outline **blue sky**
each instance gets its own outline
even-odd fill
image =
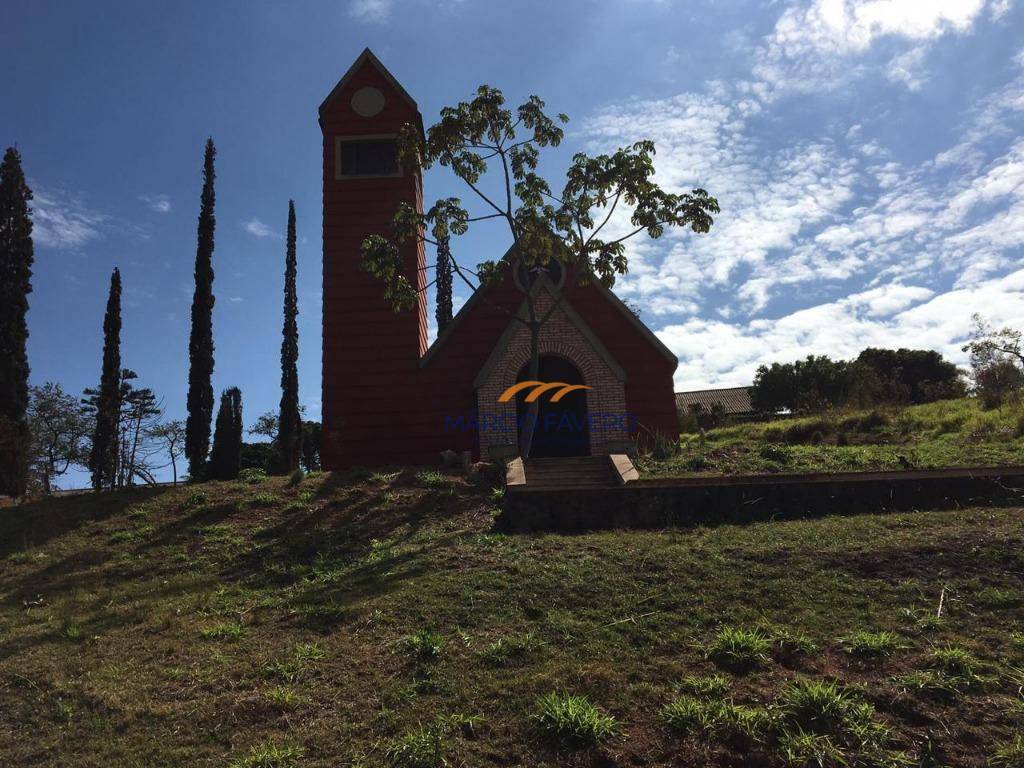
[[[364,46],[370,46],[419,103],[426,122],[484,82],[502,88],[513,102],[535,93],[572,118],[564,145],[547,168],[554,169],[575,150],[604,151],[645,137],[656,140],[658,179],[672,190],[700,184],[718,197],[723,210],[711,235],[676,234],[631,246],[631,273],[617,288],[680,358],[677,389],[748,383],[758,363],[818,353],[850,357],[867,345],[937,348],[957,360],[974,311],[1000,323],[1024,324],[1024,9],[1006,0],[760,2],[648,0],[487,3],[470,0],[337,0],[333,2],[57,3],[40,0],[6,7],[0,33],[0,67],[15,74],[0,81],[0,142],[18,145],[35,195],[36,264],[30,316],[32,381],[57,380],[74,393],[98,381],[103,308],[110,269],[120,266],[125,284],[123,361],[164,398],[169,416],[183,416],[187,368],[187,338],[203,141],[212,134],[218,147],[214,388],[242,387],[247,421],[277,405],[284,228],[289,197],[299,211],[300,393],[311,417],[320,416],[320,144],[316,107]],[[504,252],[508,234],[482,223],[456,254],[469,264]],[[441,169],[425,177],[426,196],[466,195]]]

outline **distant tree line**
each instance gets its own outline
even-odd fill
[[[839,407],[884,404],[916,404],[966,396],[967,386],[960,369],[937,352],[930,350],[867,348],[852,360],[834,360],[825,355],[811,355],[802,360],[759,366],[751,392],[752,405],[758,412],[771,413],[782,411],[806,413]]]
[[[212,325],[215,229],[215,147],[211,138],[205,146],[190,331],[187,420],[165,420],[162,402],[151,389],[136,386],[137,373],[122,365],[120,341],[122,278],[116,267],[111,275],[103,324],[103,350],[99,385],[86,389],[78,401],[55,382],[30,387],[26,346],[28,331],[26,320],[33,254],[30,190],[26,184],[18,151],[8,148],[0,165],[0,495],[22,496],[28,493],[51,493],[57,479],[76,466],[89,470],[93,489],[102,491],[155,482],[158,472],[168,469],[177,483],[179,460],[187,458],[189,479],[232,479],[248,465],[280,473],[319,469],[320,423],[302,420],[298,396],[298,346],[296,272],[296,227],[294,202],[289,200],[284,275],[284,318],[281,357],[281,399],[279,412],[261,417],[269,443],[243,443],[242,392],[235,386],[223,391],[210,446],[213,405],[214,338]]]

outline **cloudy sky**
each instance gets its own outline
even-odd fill
[[[72,392],[95,384],[99,374],[102,314],[109,271],[118,264],[125,282],[123,360],[164,397],[170,416],[183,416],[189,310],[203,141],[211,134],[217,143],[216,388],[242,386],[248,420],[276,406],[284,225],[288,198],[295,198],[299,217],[301,395],[311,416],[319,416],[320,135],[316,107],[364,46],[370,46],[418,101],[427,122],[483,82],[502,88],[513,102],[535,93],[572,118],[565,143],[543,167],[554,175],[575,150],[604,151],[646,137],[656,141],[658,180],[675,191],[701,185],[717,196],[723,209],[710,235],[675,234],[631,247],[631,272],[616,288],[679,356],[677,389],[749,383],[758,364],[816,353],[850,357],[868,345],[933,347],[957,359],[973,313],[1024,327],[1024,10],[1008,0],[845,0],[745,3],[728,0],[637,0],[492,3],[475,0],[357,0],[172,4],[58,3],[39,1],[6,8],[0,34],[1,96],[0,142],[18,145],[34,190],[37,259],[30,319],[32,379],[60,381]],[[459,247],[458,257],[471,264],[504,252],[508,234],[481,224]],[[428,198],[465,194],[443,171],[431,171],[424,182]]]

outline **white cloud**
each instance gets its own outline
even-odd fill
[[[78,200],[60,192],[51,193],[40,189],[38,185],[34,185],[35,189],[32,203],[33,239],[36,244],[57,248],[77,248],[101,236],[102,227],[110,220],[109,216],[90,209]]]
[[[904,84],[911,91],[919,90],[927,79],[927,74],[924,70],[923,62],[928,49],[922,45],[912,48],[894,57],[889,63],[886,75],[890,81]]]
[[[972,312],[980,312],[997,325],[1024,326],[1024,269],[1007,276],[933,296],[929,289],[895,283],[797,311],[773,320],[759,319],[742,324],[696,318],[664,328],[657,334],[680,358],[675,384],[678,390],[749,384],[760,364],[798,359],[810,354],[826,354],[836,359],[851,358],[868,346],[934,348],[961,365],[967,361],[960,348],[970,332]]]
[[[393,0],[350,0],[349,7],[349,14],[353,17],[362,21],[370,23],[384,23],[390,18],[393,5]]]
[[[242,228],[251,235],[261,238],[274,237],[281,237],[276,233],[270,227],[254,216],[253,218],[248,221],[242,223]]]
[[[773,30],[756,53],[755,77],[775,89],[810,90],[832,85],[865,71],[866,64],[856,59],[880,39],[891,39],[916,44],[890,61],[887,74],[891,80],[904,83],[912,89],[919,87],[924,77],[921,65],[928,45],[944,35],[968,33],[988,5],[994,18],[1000,15],[1004,1],[974,0],[815,0],[790,6],[779,18]]]
[[[148,205],[148,207],[155,212],[164,214],[168,213],[172,210],[172,206],[168,196],[161,194],[155,195],[141,195],[139,199]]]

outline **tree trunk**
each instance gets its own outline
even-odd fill
[[[519,450],[522,458],[528,458],[531,452],[533,438],[538,418],[540,402],[535,400],[529,403],[521,429]],[[532,301],[530,308],[531,315],[530,332],[530,357],[529,380],[536,380],[539,375],[539,343],[540,327],[533,315]]]

